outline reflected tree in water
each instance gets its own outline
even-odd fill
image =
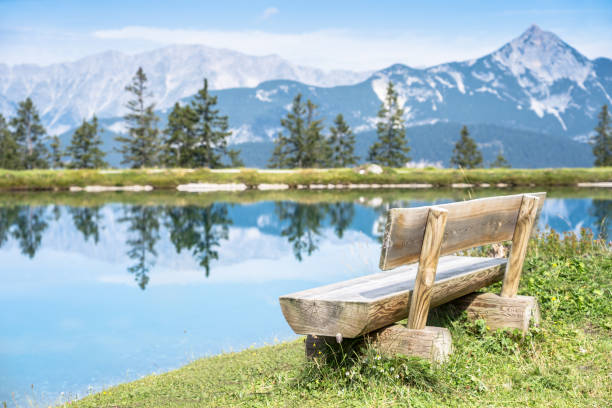
[[[318,237],[321,235],[320,228],[326,213],[324,205],[310,204],[304,204],[289,202],[280,202],[275,204],[275,212],[281,224],[285,224],[281,232],[281,236],[285,236],[292,245],[294,254],[297,259],[301,262],[303,253],[310,255],[317,249]]]
[[[339,202],[328,205],[327,212],[330,218],[330,222],[333,227],[336,234],[338,238],[342,238],[345,230],[349,227],[354,217],[355,211],[354,204],[351,202]]]
[[[598,199],[592,199],[592,206],[590,210],[591,215],[596,218],[595,225],[598,228],[600,237],[605,240],[612,238],[611,232],[612,226],[612,222],[610,219],[612,216],[612,200]]]
[[[8,207],[0,206],[0,247],[2,247],[8,240],[11,235],[12,229],[19,214],[20,208],[16,206]]]
[[[102,217],[100,213],[100,206],[96,206],[94,207],[73,207],[68,210],[72,217],[73,222],[76,229],[81,232],[86,242],[91,236],[95,244],[97,244],[99,240],[99,226],[102,220]]]
[[[12,235],[19,243],[22,253],[32,259],[36,252],[40,248],[43,233],[48,226],[45,215],[45,207],[37,207],[25,206],[20,207],[16,218],[14,221],[14,227],[12,231]]]
[[[184,249],[190,251],[199,263],[205,269],[207,278],[210,273],[210,261],[219,259],[219,254],[216,248],[221,246],[221,240],[228,240],[229,226],[232,222],[228,215],[228,207],[224,204],[213,204],[206,207],[189,206],[185,207],[174,207],[167,210],[166,215],[166,223],[170,233],[170,238],[178,254]]]
[[[54,205],[52,209],[52,213],[53,221],[57,222],[58,221],[60,220],[62,214],[61,207],[58,205]]]
[[[123,217],[118,220],[122,223],[128,223],[128,230],[129,238],[125,244],[130,248],[126,254],[137,263],[127,268],[128,272],[134,275],[136,281],[141,289],[145,289],[149,279],[148,273],[155,263],[157,255],[155,246],[160,237],[159,230],[160,225],[159,218],[161,211],[158,207],[140,206],[129,206],[125,208]]]

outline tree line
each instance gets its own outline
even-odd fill
[[[189,103],[176,103],[169,114],[166,127],[161,131],[158,126],[159,118],[155,112],[155,104],[150,101],[146,75],[140,67],[125,89],[131,96],[124,119],[126,133],[114,138],[120,146],[114,150],[122,155],[121,164],[134,168],[157,167],[241,167],[240,151],[229,147],[230,132],[227,114],[223,116],[217,106],[217,96],[210,95],[207,78],[203,82],[203,86]],[[32,100],[28,98],[19,104],[16,116],[8,121],[0,113],[0,168],[13,169],[58,168],[62,167],[87,169],[108,167],[102,145],[101,135],[103,131],[95,114],[90,121],[85,120],[73,133],[69,146],[62,150],[58,136],[48,138]],[[341,113],[337,115],[326,133],[317,105],[297,94],[294,98],[289,112],[279,121],[283,130],[276,135],[273,151],[268,163],[271,168],[351,167],[361,160],[355,153],[355,135]],[[393,83],[389,81],[384,100],[377,114],[376,125],[377,140],[369,147],[366,161],[389,167],[403,167],[411,160],[403,109]],[[612,166],[612,134],[608,106],[603,105],[592,141],[595,166]],[[477,144],[470,136],[467,127],[463,126],[450,159],[451,166],[468,169],[483,167],[483,158]],[[489,167],[510,167],[501,150]]]

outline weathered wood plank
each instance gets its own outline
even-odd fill
[[[289,325],[297,334],[313,334],[325,336],[335,336],[339,333],[345,338],[354,338],[379,328],[387,326],[408,316],[411,296],[417,272],[417,265],[411,265],[398,271],[378,273],[339,283],[311,289],[280,297],[281,309]],[[440,258],[435,282],[431,292],[431,308],[487,286],[502,279],[507,259],[448,256]]]
[[[463,249],[512,239],[517,219],[517,214],[522,202],[523,194],[486,198],[454,203],[435,205],[448,210],[448,217],[440,255],[453,253]],[[430,207],[390,209],[388,216],[381,254],[380,265],[381,270],[388,270],[409,263],[414,262],[419,259],[428,211]],[[538,204],[540,209],[543,204],[546,192],[532,194],[541,198]]]
[[[524,195],[518,215],[512,239],[512,245],[508,263],[506,269],[501,292],[501,296],[506,297],[511,297],[516,296],[523,265],[528,243],[536,216],[538,209],[538,202],[541,200],[536,196],[528,195]]]
[[[451,303],[461,311],[466,311],[469,318],[473,320],[478,319],[484,319],[486,324],[491,330],[501,329],[518,329],[526,333],[531,323],[537,326],[540,322],[540,312],[538,302],[535,297],[529,296],[502,297],[493,293],[472,293],[455,300]]]
[[[418,270],[411,300],[408,318],[407,328],[419,330],[425,328],[431,300],[431,291],[435,281],[436,273],[444,230],[447,218],[448,211],[438,207],[430,207],[418,266]]]
[[[442,363],[447,360],[452,350],[452,339],[449,331],[445,328],[433,327],[427,326],[420,330],[410,329],[400,325],[392,325],[371,333],[366,336],[366,341],[370,341],[371,345],[380,353],[389,357],[393,357],[399,354],[409,356],[417,356],[438,363]]]

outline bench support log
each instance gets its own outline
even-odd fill
[[[512,240],[512,246],[503,281],[501,296],[506,297],[512,297],[516,296],[527,248],[528,243],[538,208],[538,204],[539,198],[531,195],[524,195],[521,203]]]
[[[422,329],[409,329],[401,325],[392,325],[371,333],[365,337],[380,354],[390,357],[400,354],[408,356],[415,356],[427,359],[434,363],[442,363],[447,361],[452,349],[452,340],[449,330],[445,328],[427,326]]]
[[[452,342],[450,333],[447,328],[432,327],[428,326],[419,330],[409,329],[402,325],[396,324],[375,331],[357,339],[349,339],[341,344],[337,342],[335,337],[327,336],[307,335],[305,341],[305,354],[308,359],[324,359],[336,353],[350,354],[354,350],[358,350],[366,344],[370,344],[381,355],[392,357],[399,355],[424,358],[434,363],[442,363],[447,361],[452,349]]]
[[[442,241],[448,213],[446,209],[435,207],[431,207],[427,219],[416,278],[411,300],[407,324],[408,329],[413,329],[420,330],[424,328],[426,323],[431,301],[431,293],[435,280]]]
[[[452,303],[456,308],[462,311],[466,311],[468,316],[472,320],[483,319],[491,330],[502,329],[517,329],[521,331],[525,334],[528,330],[531,322],[537,326],[540,321],[540,312],[538,303],[536,298],[531,296],[522,296],[518,295],[512,298],[499,296],[493,293],[471,293],[455,300]]]

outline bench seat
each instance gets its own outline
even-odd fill
[[[322,336],[335,336],[340,333],[344,338],[355,338],[408,317],[410,299],[416,278],[418,265],[412,264],[389,271],[373,274],[337,283],[297,292],[280,297],[281,309],[289,325],[297,334],[312,334]],[[431,308],[440,305],[499,281],[503,278],[507,259],[458,256],[444,256],[439,258],[435,281],[431,294]]]

